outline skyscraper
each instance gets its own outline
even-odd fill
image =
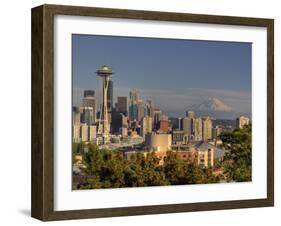
[[[72,123],[73,127],[75,125],[80,125],[80,113],[79,108],[75,107],[73,107],[72,112]]]
[[[154,127],[157,127],[157,123],[158,124],[160,120],[162,115],[162,111],[158,108],[154,108],[153,111],[153,121]]]
[[[185,133],[186,134],[189,136],[191,135],[193,131],[192,130],[192,119],[188,117],[184,117],[186,118],[183,118],[183,121],[182,126]]]
[[[194,140],[197,141],[201,141],[203,139],[203,135],[202,132],[203,134],[202,125],[202,119],[200,118],[196,118],[196,120],[195,118],[193,122],[194,128]]]
[[[129,104],[129,118],[131,121],[139,119],[138,118],[138,108],[137,104],[138,106],[139,96],[139,91],[135,89],[134,89],[130,91],[129,96],[130,97]]]
[[[118,96],[117,98],[117,102],[116,109],[117,107],[117,112],[124,114],[126,117],[127,115],[127,97],[123,96]]]
[[[89,107],[93,109],[93,122],[97,121],[96,120],[96,104],[95,91],[93,90],[84,90],[84,96],[82,100],[81,106],[82,108]]]
[[[145,115],[149,116],[149,117],[153,118],[153,105],[152,100],[147,100],[145,106]]]
[[[211,121],[210,117],[208,117],[204,119],[203,122],[203,140],[206,140],[204,141],[212,139],[212,119]]]
[[[95,91],[93,90],[84,90],[84,98],[91,97],[95,97]]]
[[[137,103],[137,120],[140,121],[141,121],[145,114],[145,110],[143,101],[139,99]]]
[[[146,117],[143,117],[141,125],[141,134],[144,138],[145,136],[145,135],[152,132],[152,118],[148,116],[144,116]]]
[[[128,135],[128,117],[121,113],[122,117],[122,124],[121,131],[121,135],[124,137]]]
[[[80,108],[81,114],[81,123],[86,123],[84,124],[90,125],[94,124],[95,120],[94,121],[95,116],[94,118],[95,113],[94,115],[94,111],[93,107],[82,107]]]
[[[192,111],[187,111],[186,114],[187,117],[194,119],[195,117],[195,113]]]
[[[194,125],[195,115],[193,111],[188,111],[186,112],[186,116],[187,117],[183,118],[182,123],[182,127],[185,132],[188,136],[194,135]]]

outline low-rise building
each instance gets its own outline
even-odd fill
[[[147,134],[145,140],[146,146],[149,150],[159,152],[165,152],[169,150],[171,150],[172,140],[171,134],[164,134],[150,133],[152,134]]]
[[[187,144],[188,142],[188,135],[186,134],[185,133],[183,130],[173,130],[172,133],[172,144],[174,145],[178,145]]]

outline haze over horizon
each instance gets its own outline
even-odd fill
[[[99,91],[100,81],[94,72],[102,65],[107,65],[113,68],[114,74],[111,79],[114,83],[114,102],[118,96],[128,96],[131,89],[135,88],[140,91],[140,96],[143,100],[152,99],[155,105],[161,109],[164,113],[171,117],[179,117],[184,116],[186,110],[195,110],[189,108],[197,106],[207,101],[211,97],[219,100],[218,105],[225,105],[223,109],[231,109],[231,111],[211,111],[216,109],[210,109],[210,115],[225,115],[226,118],[232,118],[233,115],[244,114],[251,117],[251,43],[223,42],[145,38],[81,35],[73,35],[72,39],[73,53],[72,57],[73,63],[73,106],[79,106],[83,95],[83,90],[88,89],[95,90],[97,98],[99,100]],[[205,111],[208,115],[208,109],[203,109]],[[211,106],[211,104],[205,103],[206,106]]]

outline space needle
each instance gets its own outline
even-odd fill
[[[113,73],[111,68],[105,65],[103,65],[96,71],[97,77],[98,75],[101,79],[101,103],[100,118],[99,122],[98,133],[102,138],[102,144],[105,144],[109,142],[110,134],[110,128],[108,112],[108,106],[107,102],[108,98],[108,94],[109,78]]]

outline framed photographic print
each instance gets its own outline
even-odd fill
[[[203,15],[69,6],[43,5],[32,9],[32,216],[45,221],[54,220],[104,217],[242,208],[274,206],[274,21],[269,19]]]

